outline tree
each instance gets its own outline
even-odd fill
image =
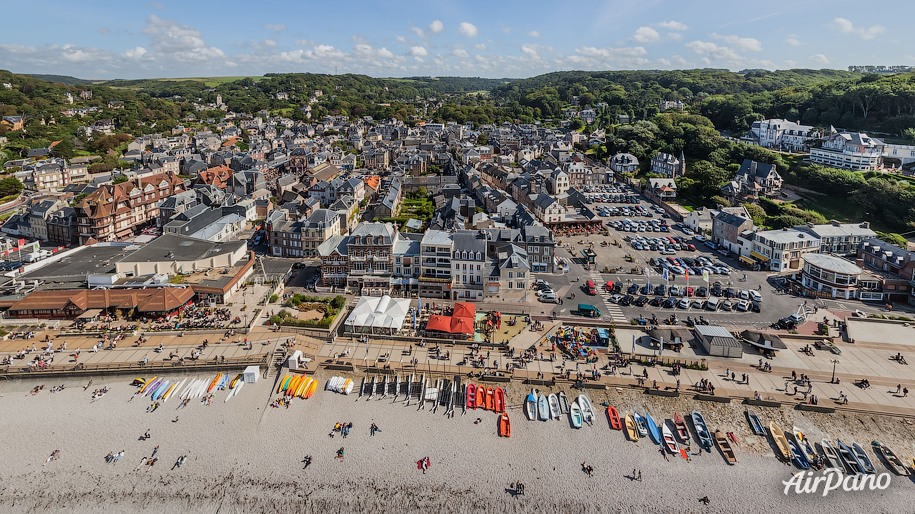
[[[0,197],[17,196],[21,193],[24,187],[21,181],[14,177],[7,177],[0,180]]]
[[[764,209],[760,206],[754,203],[744,203],[743,206],[747,211],[753,221],[755,226],[760,227],[765,226],[766,218],[766,213]]]
[[[124,175],[117,175],[113,180],[113,184],[118,184],[123,183],[128,181],[128,178]]]
[[[482,132],[478,135],[477,140],[477,144],[480,145],[487,145],[489,142],[489,133],[487,132]]]
[[[899,247],[903,249],[907,249],[908,242],[906,238],[900,234],[896,233],[881,232],[877,231],[877,237],[882,240],[889,243]]]
[[[582,130],[585,126],[585,123],[581,118],[577,117],[571,121],[569,128],[574,131],[578,131]]]

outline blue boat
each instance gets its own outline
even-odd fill
[[[793,437],[788,441],[792,454],[792,461],[796,467],[801,469],[806,470],[810,468],[810,464],[804,453],[800,448]]]
[[[710,451],[713,444],[712,438],[702,415],[697,411],[693,411],[691,415],[694,428],[698,437],[699,443],[701,447],[709,451]]]
[[[848,471],[852,474],[859,474],[864,472],[864,469],[852,450],[840,440],[837,440],[838,449],[839,456]]]
[[[640,437],[648,437],[648,427],[644,417],[638,413],[634,411],[633,416]]]
[[[659,428],[651,416],[647,411],[645,417],[651,439],[656,443],[660,445],[662,441],[660,429]]]

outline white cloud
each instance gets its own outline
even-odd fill
[[[479,50],[484,50],[487,48],[485,44],[483,43],[478,43],[474,45],[474,49],[475,48]]]
[[[424,57],[428,55],[428,52],[426,48],[422,46],[413,46],[410,50],[410,54],[414,57]]]
[[[407,42],[407,38],[401,35],[396,35],[395,38],[398,42],[402,43],[406,43]]]
[[[267,30],[275,32],[281,32],[285,30],[286,30],[287,26],[284,24],[267,24],[264,26]]]
[[[541,35],[538,31],[534,30],[528,32],[528,36],[531,37],[536,38],[540,38],[541,36]]]
[[[106,27],[102,27],[98,29],[98,33],[103,35],[107,35],[111,33],[111,32],[110,28]]]
[[[432,33],[439,33],[443,31],[444,27],[443,22],[440,20],[433,20],[430,24],[428,28],[428,30]]]
[[[526,55],[534,59],[540,59],[540,55],[538,54],[537,45],[521,45],[521,51]]]
[[[647,43],[656,42],[660,40],[660,34],[654,29],[650,27],[644,26],[636,29],[632,37],[632,39],[638,42],[643,43]]]
[[[205,61],[225,57],[224,52],[219,48],[207,46],[199,31],[190,27],[182,25],[174,21],[161,18],[155,15],[150,15],[143,32],[150,36],[152,50],[160,57],[177,61]]]
[[[360,58],[370,59],[379,58],[390,59],[394,57],[394,54],[385,47],[375,49],[370,44],[362,42],[364,43],[357,43],[353,49],[353,55]]]
[[[666,21],[658,23],[657,26],[668,29],[681,31],[688,29],[687,25],[681,22],[673,20],[668,20],[670,21]]]
[[[460,23],[459,28],[459,32],[463,35],[467,37],[474,37],[478,35],[478,30],[476,26],[470,23],[465,21]]]
[[[796,47],[803,45],[799,38],[795,35],[792,34],[787,37],[785,41],[788,45]]]
[[[467,51],[463,49],[457,48],[452,51],[452,55],[456,57],[463,58],[468,58],[469,56],[468,52]]]
[[[575,48],[575,54],[565,57],[567,61],[581,67],[600,68],[615,67],[619,68],[632,67],[641,67],[651,63],[647,56],[647,50],[642,46],[630,47],[599,47],[588,46]]]
[[[267,39],[263,41],[263,45],[270,48],[274,48],[277,46],[277,42],[271,39]]]
[[[424,31],[420,28],[416,27],[411,27],[411,31],[415,33],[418,37],[422,38],[426,38],[425,37]]]
[[[735,36],[737,35],[722,35],[714,33],[710,37],[726,42],[736,47],[741,50],[748,51],[762,51],[762,42],[754,38]]]
[[[693,51],[697,54],[716,59],[732,61],[741,61],[741,56],[728,47],[720,46],[712,42],[695,40],[688,43],[685,46]]]
[[[148,51],[143,47],[137,46],[136,48],[130,49],[125,52],[125,56],[131,59],[141,59],[147,55]]]
[[[750,58],[743,55],[733,48],[708,41],[695,40],[683,45],[700,56],[700,63],[705,66],[724,64],[732,69],[739,68],[767,68],[771,69],[775,67],[774,63],[771,60]],[[745,43],[741,46],[745,49],[752,49],[757,46],[753,43]]]
[[[829,64],[831,61],[831,59],[822,53],[811,55],[809,59],[813,62],[818,64],[825,65]]]
[[[833,25],[839,30],[844,33],[854,34],[858,35],[861,39],[868,40],[873,39],[885,31],[885,27],[878,25],[873,25],[869,27],[855,27],[852,21],[842,17],[838,17],[833,20]]]

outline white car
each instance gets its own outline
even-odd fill
[[[614,294],[608,298],[608,301],[615,304],[619,303],[619,302],[623,297],[623,295],[619,294]]]
[[[736,304],[735,309],[738,311],[742,312],[746,312],[750,308],[750,304],[748,300],[741,300]]]
[[[542,295],[540,298],[540,301],[546,303],[557,303],[558,299],[555,293],[550,292],[550,293]]]
[[[762,297],[760,293],[754,290],[749,290],[748,293],[750,300],[754,301],[755,302],[762,302]]]
[[[555,296],[555,292],[551,289],[547,288],[549,289],[544,289],[537,291],[536,295],[541,298],[546,297],[544,296],[550,295]]]

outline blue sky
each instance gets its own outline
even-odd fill
[[[91,79],[255,75],[271,72],[363,73],[375,76],[448,75],[495,77],[526,77],[557,70],[660,69],[708,67],[733,69],[844,68],[853,64],[915,64],[915,41],[906,16],[886,16],[911,10],[902,0],[883,1],[878,9],[860,9],[860,2],[833,0],[747,2],[738,0],[668,1],[437,1],[273,0],[241,1],[107,1],[38,0],[29,2],[12,2],[2,8],[6,22],[0,41],[0,68],[22,73],[55,73]]]

